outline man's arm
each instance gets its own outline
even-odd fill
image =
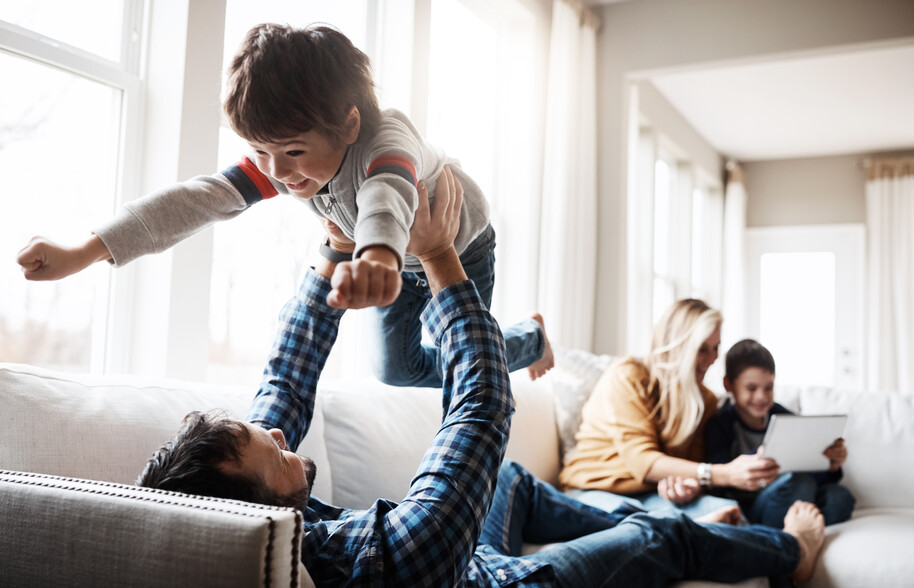
[[[497,324],[482,302],[472,282],[467,279],[453,246],[461,198],[449,201],[442,198],[440,177],[434,210],[421,198],[411,239],[411,252],[422,261],[433,296],[422,317],[440,350],[445,375],[443,389],[445,413],[442,425],[426,452],[405,499],[390,511],[368,511],[372,521],[353,521],[354,525],[364,525],[372,529],[377,548],[367,553],[367,565],[354,570],[354,583],[388,583],[392,585],[457,585],[464,578],[487,515],[507,443],[513,404],[504,353],[504,342]],[[422,241],[415,230],[425,225],[431,228],[429,235],[439,235],[442,242]],[[459,187],[448,169],[447,181]],[[423,249],[413,252],[421,241]]]

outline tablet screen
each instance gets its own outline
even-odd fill
[[[776,460],[780,467],[781,472],[794,471],[823,471],[828,469],[829,461],[822,453],[837,439],[843,437],[847,415],[818,415],[812,416],[779,414],[772,416],[763,443],[762,455]]]

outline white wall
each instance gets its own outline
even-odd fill
[[[600,235],[598,255],[597,325],[593,351],[604,353],[624,353],[626,308],[625,251],[628,84],[652,72],[728,62],[733,63],[764,60],[768,57],[815,52],[836,52],[850,50],[854,45],[914,37],[914,3],[909,0],[698,0],[637,0],[606,5],[597,10],[603,22],[598,41],[598,60]]]

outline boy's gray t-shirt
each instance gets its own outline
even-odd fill
[[[463,186],[464,197],[459,230],[455,243],[458,253],[463,253],[469,245],[489,224],[489,207],[481,189],[462,169],[457,160],[451,159],[425,141],[405,115],[395,110],[385,110],[382,115],[379,129],[372,137],[361,139],[349,147],[335,177],[312,199],[300,199],[318,215],[330,219],[356,244],[356,257],[367,247],[383,245],[398,254],[403,271],[421,271],[420,262],[405,252],[417,204],[416,181],[425,180],[431,201],[435,199],[436,179],[447,164]],[[257,202],[288,191],[283,184],[259,171],[250,158],[244,157],[239,163],[211,176],[198,176],[127,203],[114,218],[95,230],[112,254],[112,264],[121,266],[145,254],[162,252],[213,223],[235,217]]]

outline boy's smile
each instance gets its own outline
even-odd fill
[[[348,143],[340,144],[322,133],[314,130],[274,142],[264,142],[248,141],[254,152],[254,161],[261,172],[282,182],[293,195],[300,198],[308,199],[312,197],[333,178],[339,169],[348,147]]]
[[[734,382],[727,387],[732,394],[736,410],[741,419],[748,425],[752,427],[762,429],[767,426],[768,412],[774,404],[774,394],[773,390],[775,374],[765,369],[757,367],[748,367],[741,372]]]

